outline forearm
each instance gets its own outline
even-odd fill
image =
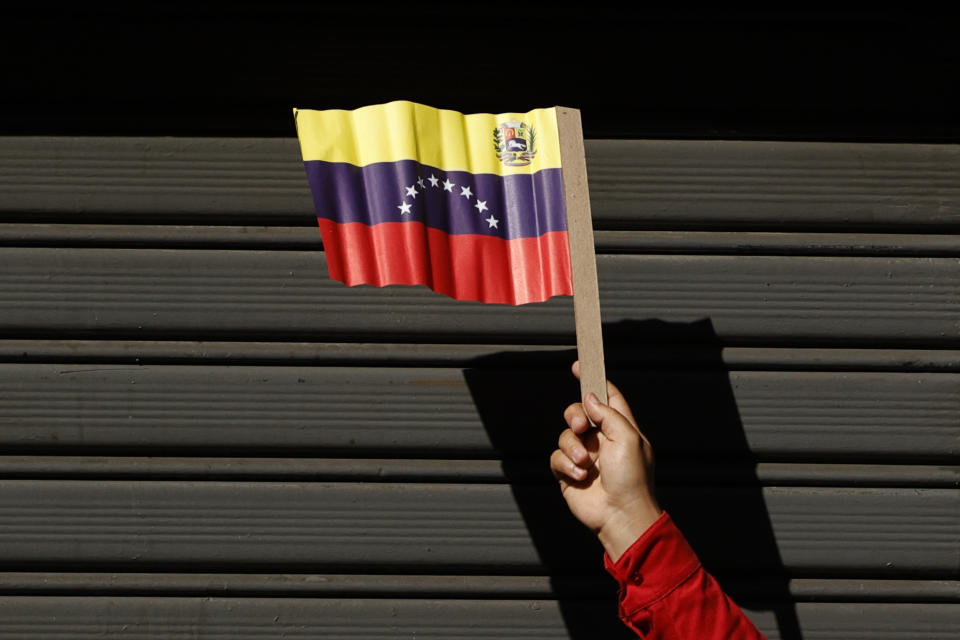
[[[605,559],[606,568],[620,584],[619,617],[644,640],[697,640],[730,639],[763,640],[763,636],[703,568],[694,552],[665,512],[614,562],[609,555]]]

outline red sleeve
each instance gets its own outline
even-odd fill
[[[624,623],[645,640],[766,640],[737,606],[722,590],[714,578],[705,571],[693,550],[667,513],[663,513],[658,519],[614,564],[605,553],[604,563],[607,570],[620,584],[619,614]]]

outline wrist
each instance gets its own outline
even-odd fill
[[[611,560],[615,563],[630,546],[646,532],[661,515],[662,511],[654,501],[642,501],[628,510],[617,511],[605,522],[597,532],[598,538]]]

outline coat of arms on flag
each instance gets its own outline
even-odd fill
[[[352,110],[294,110],[300,143],[331,277],[350,285],[420,284],[457,299],[517,305],[542,301],[557,295],[572,295],[572,281],[556,108],[504,114],[464,114],[405,101],[399,101]],[[491,129],[501,148],[490,147]]]
[[[502,163],[508,166],[524,166],[530,164],[536,153],[536,134],[533,128],[523,122],[516,120],[510,120],[499,125],[494,131],[494,146]]]

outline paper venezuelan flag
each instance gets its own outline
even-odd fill
[[[517,305],[572,294],[571,274],[556,109],[537,109],[527,113],[465,114],[402,101],[347,111],[294,109],[301,150],[315,205],[331,277],[351,286],[364,283],[379,286],[394,284],[424,285],[456,299]]]

